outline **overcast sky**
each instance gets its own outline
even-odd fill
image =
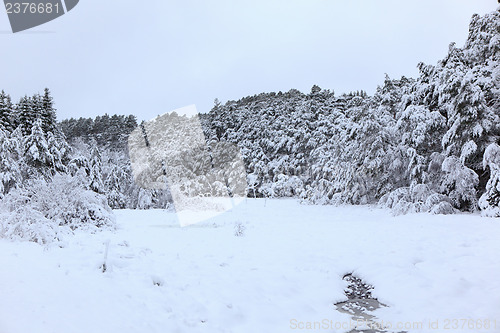
[[[289,91],[292,87],[308,93],[313,84],[340,93],[363,89],[371,94],[383,81],[385,72],[395,78],[402,75],[417,77],[416,64],[421,61],[434,64],[446,54],[449,43],[454,41],[461,47],[467,36],[468,24],[473,13],[483,14],[496,10],[497,0],[212,0],[152,0],[148,1],[116,0],[80,0],[78,6],[62,17],[23,33],[12,34],[5,11],[0,11],[0,86],[16,100],[22,95],[41,92],[48,86],[54,94],[59,119],[110,114],[135,114],[140,119],[148,120],[162,113],[195,103],[200,113],[209,111],[216,96],[223,102],[262,92]]]

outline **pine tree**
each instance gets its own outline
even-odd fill
[[[137,126],[137,120],[136,116],[132,115],[130,115],[125,118],[124,128],[125,127],[127,135],[131,133]]]
[[[310,95],[315,95],[319,93],[319,91],[320,93],[322,89],[317,85],[313,85],[311,89]]]
[[[48,88],[45,88],[43,96],[41,100],[42,104],[41,105],[41,116],[43,124],[42,128],[46,133],[50,132],[54,132],[56,128],[56,114],[54,106],[53,99]]]

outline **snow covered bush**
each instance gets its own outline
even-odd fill
[[[442,215],[446,215],[453,214],[457,213],[457,211],[449,202],[445,201],[442,201],[432,207],[430,211],[430,213],[437,215],[439,214]]]
[[[401,200],[409,201],[409,188],[407,187],[403,187],[395,190],[382,196],[378,203],[378,204],[380,208],[387,208],[391,209],[396,206],[397,203]]]
[[[399,188],[383,196],[379,201],[379,207],[383,208],[387,208],[391,209],[394,215],[401,215],[411,213],[416,213],[420,212],[425,211],[424,206],[421,201],[415,200],[412,197],[412,190],[408,187],[402,187],[404,188]]]
[[[490,171],[490,178],[486,186],[486,192],[481,197],[479,201],[479,207],[481,208],[483,216],[494,217],[500,217],[500,146],[494,143],[489,145],[485,151],[483,159],[483,168],[489,167]]]
[[[51,180],[37,179],[30,181],[23,186],[12,190],[6,195],[0,204],[0,223],[2,236],[13,239],[23,239],[40,243],[47,243],[59,239],[62,234],[71,232],[76,229],[84,229],[95,232],[98,228],[114,226],[115,220],[112,210],[107,204],[106,197],[84,188],[81,179],[77,176],[73,177],[66,174],[56,174]]]
[[[303,186],[303,182],[299,177],[295,176],[290,176],[282,174],[279,174],[274,177],[273,186],[273,194],[278,197],[288,197],[299,196],[304,191]]]
[[[458,157],[454,156],[449,156],[444,161],[442,165],[442,170],[445,174],[443,176],[441,186],[441,193],[447,195],[451,200],[451,204],[456,208],[463,210],[475,211],[477,204],[477,196],[476,187],[479,183],[479,177],[474,171],[464,165]]]
[[[234,228],[234,234],[236,237],[240,237],[244,236],[246,230],[246,226],[241,222],[238,221],[235,225]]]
[[[454,214],[456,211],[450,203],[450,199],[444,195],[435,192],[426,184],[412,184],[412,186],[408,187],[399,188],[383,196],[379,201],[378,206],[382,208],[387,208],[391,209],[394,215],[401,215],[410,213],[429,212],[433,214]]]
[[[342,198],[342,193],[335,193],[335,188],[334,183],[325,179],[321,179],[315,182],[314,186],[306,185],[305,189],[302,193],[301,201],[305,204],[311,204],[324,205],[331,204],[334,197],[336,200],[334,205],[340,205],[343,203]]]
[[[59,226],[53,221],[48,219],[40,212],[27,205],[20,205],[12,211],[4,212],[0,213],[0,236],[3,237],[14,240],[26,240],[42,244],[48,243],[52,241],[60,240],[60,236],[68,231],[57,227]]]

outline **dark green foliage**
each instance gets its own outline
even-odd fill
[[[127,116],[121,115],[110,116],[106,114],[103,116],[99,116],[94,119],[90,118],[84,118],[63,120],[60,124],[61,128],[67,139],[70,142],[77,138],[81,138],[88,143],[92,139],[96,141],[99,147],[122,151],[126,150],[128,136],[137,126],[137,121],[135,116],[131,115]]]

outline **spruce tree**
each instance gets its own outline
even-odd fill
[[[11,132],[13,129],[12,123],[11,123],[13,115],[13,107],[11,101],[10,96],[7,94],[2,90],[0,93],[0,130],[5,130],[3,131]]]
[[[17,106],[17,114],[19,123],[23,136],[27,136],[31,134],[32,127],[34,122],[36,118],[33,111],[31,99],[26,95],[21,98]]]
[[[43,97],[41,101],[42,103],[41,116],[43,124],[43,128],[45,132],[54,132],[56,128],[56,114],[54,106],[53,99],[48,88],[45,88]]]

